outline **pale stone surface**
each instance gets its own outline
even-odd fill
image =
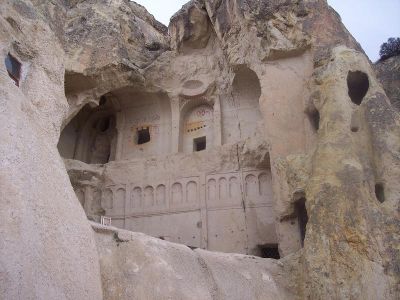
[[[400,55],[397,55],[383,61],[379,61],[374,64],[373,67],[377,77],[380,81],[387,95],[391,101],[392,105],[400,112]]]
[[[381,206],[389,208],[379,216],[394,227],[398,201],[393,200],[397,192],[391,183],[399,178],[396,169],[382,167],[397,164],[394,152],[399,134],[380,134],[384,117],[380,112],[382,107],[364,111],[365,103],[359,107],[350,101],[347,80],[348,70],[368,73],[369,92],[382,93],[374,82],[370,67],[359,46],[342,25],[338,16],[324,1],[276,1],[190,1],[173,17],[169,26],[172,51],[163,52],[143,73],[146,84],[129,93],[117,89],[106,96],[121,105],[116,105],[121,122],[118,128],[120,142],[116,143],[116,161],[104,166],[103,179],[96,188],[103,189],[104,214],[112,216],[115,225],[191,246],[220,251],[259,254],[257,247],[263,244],[279,244],[280,256],[289,256],[303,247],[302,234],[306,235],[302,261],[297,271],[306,270],[297,286],[301,297],[320,299],[332,294],[343,297],[395,298],[396,264],[398,253],[394,251],[398,236],[390,229],[393,235],[390,243],[375,243],[370,230],[355,222],[353,231],[358,232],[369,242],[368,250],[373,256],[386,257],[369,264],[372,256],[346,252],[350,261],[360,262],[360,267],[352,273],[337,256],[348,247],[352,248],[357,242],[348,238],[336,245],[333,228],[342,228],[342,223],[333,217],[327,222],[322,209],[316,209],[317,203],[330,207],[328,214],[343,219],[346,212],[346,199],[353,199],[353,191],[345,186],[353,184],[355,173],[347,167],[348,161],[357,158],[361,161],[350,165],[359,166],[369,185],[359,193],[375,200],[375,185],[382,186],[386,200]],[[145,145],[135,145],[137,128],[156,128],[166,140],[159,139],[156,129],[150,132],[155,141]],[[191,154],[194,138],[206,136],[207,151]],[[225,184],[229,187],[226,191],[230,196],[231,180],[236,181],[243,198],[225,197]],[[306,229],[299,205],[305,202],[310,221]],[[325,196],[321,190],[342,182],[332,196]],[[261,193],[263,178],[270,178],[266,196]],[[323,247],[327,241],[336,247],[329,252]],[[368,226],[380,228],[374,216]],[[331,150],[337,137],[339,153]],[[348,280],[355,274],[363,274],[359,280]],[[200,111],[204,112],[204,119],[193,116]],[[261,202],[254,197],[258,186]],[[360,145],[371,153],[365,154],[356,145]],[[340,85],[329,87],[341,77]],[[324,175],[334,171],[336,178]],[[262,203],[263,207],[253,207],[255,203]],[[326,142],[329,152],[323,152]],[[156,102],[151,94],[159,95]],[[394,114],[388,109],[385,116]],[[273,206],[265,205],[266,198]],[[335,205],[329,206],[333,196]],[[346,229],[339,230],[345,235]]]
[[[289,278],[284,276],[284,267],[282,263],[274,260],[257,258],[250,256],[215,253],[202,250],[191,251],[188,247],[149,237],[143,234],[126,231],[111,227],[107,227],[92,223],[99,251],[104,297],[108,299],[236,299],[297,299],[290,291]]]
[[[287,274],[283,263],[272,259],[262,259],[258,257],[235,254],[215,253],[202,250],[195,250],[208,270],[214,281],[214,299],[297,299],[296,292],[289,289],[294,277]]]
[[[175,244],[149,237],[143,234],[130,232],[108,227],[103,228],[99,225],[93,225],[98,246],[102,276],[104,297],[108,299],[158,299],[162,298],[175,299],[212,299],[211,293],[205,272],[193,251],[186,246]]]
[[[68,106],[64,93],[64,52],[58,39],[41,14],[30,1],[1,1],[0,6],[0,123],[2,128],[0,137],[0,299],[102,299],[98,257],[94,238],[81,206],[75,196],[62,161],[56,149],[61,122]],[[7,74],[4,59],[9,52],[22,63],[22,76],[19,89]]]
[[[275,244],[276,240],[272,202],[272,180],[269,168],[269,160],[267,145],[254,142],[253,144],[243,143],[228,145],[221,148],[193,154],[180,153],[166,157],[116,161],[103,166],[94,166],[71,160],[65,160],[72,183],[90,218],[94,220],[100,219],[94,213],[94,209],[99,206],[99,201],[95,194],[102,193],[101,205],[104,210],[103,214],[112,217],[115,226],[145,233],[189,246],[228,252],[247,253],[255,254],[259,252],[258,245]],[[248,209],[243,209],[243,201]]]
[[[66,1],[21,0],[1,2],[0,52],[3,58],[10,52],[23,63],[20,88],[15,87],[1,64],[1,171],[1,297],[12,298],[101,299],[102,290],[106,299],[399,299],[399,239],[400,122],[398,114],[375,77],[370,64],[359,45],[343,26],[338,15],[322,0],[305,1],[191,0],[172,18],[168,29],[159,23],[141,6],[125,0],[72,0]],[[395,107],[396,75],[384,66],[375,66]],[[110,216],[115,227],[146,233],[154,237],[93,224],[94,235],[85,219],[81,205],[89,219],[99,222],[101,216]],[[282,259],[278,261],[231,253],[265,255],[265,247],[278,247]],[[75,192],[75,197],[55,146],[60,135],[58,146]],[[227,253],[212,253],[200,249],[193,251],[183,245]]]
[[[322,114],[316,151],[313,155],[313,169],[306,187],[307,203],[307,210],[311,217],[308,224],[304,251],[305,267],[307,273],[305,294],[309,297],[319,299],[330,293],[338,298],[373,299],[395,299],[398,292],[396,285],[399,280],[397,267],[399,260],[399,232],[392,229],[399,226],[398,210],[399,186],[392,181],[399,179],[399,162],[392,145],[399,143],[399,117],[395,112],[380,86],[366,57],[355,51],[342,47],[338,47],[333,50],[330,62],[317,73],[315,87],[321,97],[314,98],[315,105]],[[348,75],[355,71],[365,72],[368,89],[360,105],[353,104],[349,96],[349,90],[360,88],[364,81],[358,81],[353,87],[349,82]],[[356,126],[351,122],[355,115],[360,116]],[[382,185],[382,196],[377,190],[377,185]]]

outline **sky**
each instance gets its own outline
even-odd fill
[[[341,16],[343,22],[352,35],[356,38],[372,61],[376,61],[379,57],[380,45],[391,37],[400,37],[400,0],[328,0],[328,2]],[[189,0],[133,0],[146,7],[149,12],[155,16],[155,18],[166,25],[168,25],[170,17],[182,7]]]

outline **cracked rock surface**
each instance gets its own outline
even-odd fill
[[[372,66],[359,45],[342,24],[339,15],[323,0],[192,0],[173,16],[168,28],[158,22],[141,6],[128,0],[2,0],[0,4],[0,254],[0,299],[394,299],[400,299],[400,174],[399,57],[394,57]],[[87,219],[98,221],[105,212],[100,193],[89,194],[90,202],[81,201],[72,188],[101,189],[106,185],[129,184],[129,180],[139,180],[165,176],[188,176],[238,170],[242,168],[269,168],[272,178],[274,230],[282,259],[274,260],[239,254],[210,252],[115,228],[102,226]],[[220,133],[213,149],[193,155],[178,150],[179,135],[171,137],[173,151],[157,156],[132,157],[130,152],[114,151],[110,163],[89,164],[60,158],[57,146],[62,131],[83,108],[100,110],[101,97],[107,94],[115,106],[115,114],[123,113],[123,106],[118,104],[118,96],[129,104],[131,93],[148,101],[166,99],[175,112],[185,111],[193,98],[207,105],[219,104],[222,109],[241,97],[243,91],[257,95],[259,107],[258,119],[251,120],[251,130],[220,123]],[[308,218],[302,242],[295,224],[296,206],[300,199],[304,203]],[[10,76],[3,61],[9,54],[22,64],[18,87]],[[171,119],[171,131],[179,129],[179,116],[177,112]],[[255,86],[250,78],[257,78],[259,85]]]

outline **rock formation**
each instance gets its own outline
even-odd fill
[[[399,232],[400,122],[397,107],[398,84],[396,58],[372,66],[359,45],[342,24],[339,15],[323,0],[218,0],[192,0],[173,16],[168,28],[157,21],[141,5],[125,0],[5,0],[0,5],[0,52],[5,63],[0,65],[0,121],[2,125],[0,171],[0,298],[11,299],[398,299],[400,295],[400,236]],[[98,224],[103,217],[110,217],[113,227]]]
[[[393,106],[399,111],[400,109],[400,56],[394,56],[385,60],[381,60],[377,62],[373,65],[377,77],[380,81],[383,87]]]

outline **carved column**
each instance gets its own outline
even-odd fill
[[[117,138],[115,153],[115,160],[117,161],[121,159],[122,159],[123,153],[123,141],[125,122],[125,115],[122,111],[120,104],[117,98],[111,95],[110,95],[106,98],[110,101],[111,101],[114,107],[115,111],[116,122]]]
[[[122,112],[118,112],[117,114],[116,112],[116,119],[117,139],[115,156],[115,160],[117,161],[123,158],[123,139],[125,123],[125,116]]]
[[[171,98],[172,122],[171,133],[171,152],[174,153],[178,153],[179,151],[180,137],[180,111],[179,98],[180,97],[176,96]]]
[[[221,108],[219,95],[214,97],[214,123],[214,146],[217,147],[222,145],[222,137],[221,112]]]
[[[200,177],[200,213],[201,220],[199,224],[196,224],[200,227],[201,225],[201,232],[200,247],[203,249],[208,249],[208,223],[207,225],[208,218],[206,201],[207,189],[206,179],[206,175],[204,172]]]

